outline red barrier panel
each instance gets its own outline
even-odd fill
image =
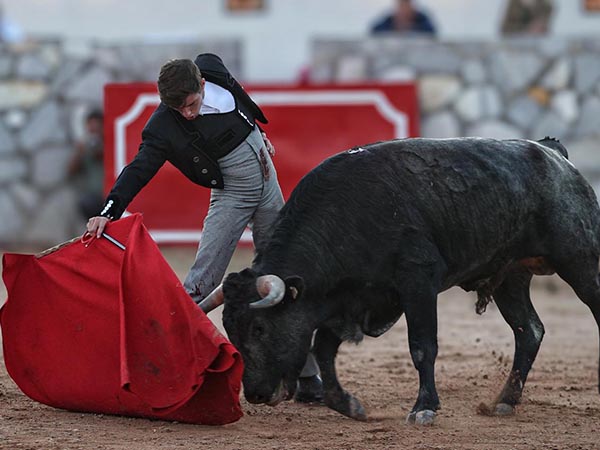
[[[418,107],[414,82],[388,84],[330,85],[264,85],[246,86],[247,90],[263,110],[270,122],[264,128],[277,151],[274,161],[284,196],[287,198],[302,176],[329,156],[353,147],[387,139],[418,136]],[[145,224],[156,241],[161,243],[198,242],[204,217],[209,204],[209,190],[193,184],[168,162],[127,208],[128,213],[143,212]],[[105,191],[109,190],[121,170],[137,154],[142,129],[159,102],[155,84],[139,83],[135,84],[110,84],[105,87]],[[241,241],[250,242],[250,234],[246,232]]]

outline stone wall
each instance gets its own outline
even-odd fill
[[[240,46],[238,41],[193,42],[166,44],[131,44],[114,46],[87,44],[71,45],[49,40],[12,46],[0,44],[0,248],[5,249],[28,247],[37,248],[56,244],[84,232],[85,221],[75,211],[75,192],[67,177],[67,165],[74,151],[74,142],[82,136],[84,118],[88,111],[102,106],[104,84],[111,82],[155,81],[162,62],[175,57],[194,58],[199,52],[208,51],[220,54],[234,73],[241,75]]]
[[[317,82],[356,82],[368,80],[390,81],[411,79],[417,82],[421,114],[421,136],[428,137],[480,136],[484,137],[540,139],[547,135],[559,138],[568,148],[571,160],[600,193],[600,40],[532,38],[517,38],[495,42],[441,42],[425,39],[403,39],[393,36],[357,41],[323,39],[314,41],[310,78]]]
[[[568,147],[573,162],[600,192],[600,152],[596,143],[600,135],[600,40],[578,40],[522,38],[495,42],[450,42],[385,37],[363,40],[315,40],[312,52],[311,79],[315,81],[354,82],[368,80],[384,81],[414,79],[418,84],[421,113],[421,134],[428,137],[479,136],[506,138],[522,137],[536,139],[549,135],[557,137]],[[154,81],[161,63],[172,57],[194,57],[198,52],[209,51],[221,54],[232,71],[243,79],[240,42],[221,40],[216,42],[103,46],[88,44],[71,47],[56,40],[13,46],[0,46],[0,248],[45,247],[68,239],[83,232],[84,222],[75,212],[75,193],[66,176],[66,166],[73,152],[74,142],[82,133],[83,119],[88,110],[102,105],[102,86],[107,82]]]

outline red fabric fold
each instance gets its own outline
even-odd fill
[[[156,418],[202,424],[226,424],[241,418],[239,396],[243,364],[237,351],[190,298],[143,225],[141,215],[137,214],[110,224],[106,233],[127,247],[124,251],[105,238],[93,239],[85,243],[76,241],[38,259],[35,255],[4,254],[3,278],[8,292],[8,300],[0,311],[5,361],[8,373],[23,392],[33,399],[51,406],[71,410]]]

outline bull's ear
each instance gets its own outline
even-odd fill
[[[288,297],[292,300],[297,300],[302,294],[304,290],[304,280],[299,276],[293,276],[285,278],[286,292],[286,297]]]

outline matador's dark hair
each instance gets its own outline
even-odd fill
[[[161,68],[158,80],[158,88],[161,101],[171,108],[178,108],[182,106],[189,95],[197,93],[200,91],[202,75],[200,71],[194,62],[188,59],[173,59],[164,64]]]

